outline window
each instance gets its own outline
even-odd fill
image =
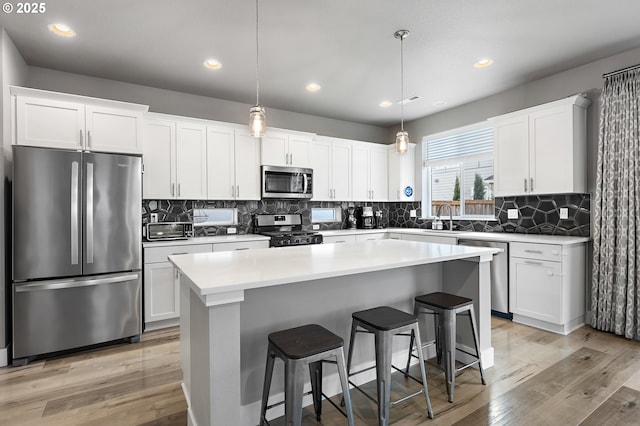
[[[311,208],[311,223],[332,222],[341,222],[341,208]]]
[[[478,217],[483,218],[494,217],[493,174],[493,127],[485,122],[425,137],[422,142],[423,162],[423,192],[422,205],[423,219],[436,216],[439,208],[445,203],[451,205],[453,216],[464,218]],[[441,215],[448,215],[448,209],[444,209]]]
[[[193,209],[193,218],[194,226],[212,226],[231,225],[235,225],[238,223],[237,218],[237,208],[214,208],[210,209]]]

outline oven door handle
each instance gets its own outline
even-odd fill
[[[303,179],[304,183],[303,188],[303,194],[307,194],[308,184],[308,177],[307,173],[303,173]]]

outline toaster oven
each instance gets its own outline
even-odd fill
[[[194,236],[193,223],[189,222],[159,222],[155,223],[146,223],[146,238],[150,241],[173,240],[187,239]]]

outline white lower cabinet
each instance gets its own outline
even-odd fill
[[[265,241],[259,241],[239,242],[219,243],[213,244],[213,252],[234,251],[265,248],[269,248],[269,241],[267,240]]]
[[[351,243],[356,242],[356,236],[353,234],[348,234],[346,235],[345,235],[323,236],[323,243],[327,244],[334,243]]]
[[[358,234],[354,237],[356,242],[367,241],[377,240],[384,239],[386,238],[386,234],[385,232],[382,232],[378,233],[368,233]]]
[[[167,259],[169,255],[218,252],[225,251],[269,248],[269,241],[264,241],[240,241],[206,244],[187,244],[145,248],[144,253],[144,321],[146,330],[153,330],[178,325],[180,313],[179,306],[180,283],[177,271]]]
[[[510,243],[509,302],[514,321],[565,335],[584,324],[586,278],[585,269],[585,244],[566,246],[547,244],[519,243]]]
[[[145,329],[148,330],[177,325],[180,313],[179,308],[179,278],[173,265],[168,261],[167,257],[176,254],[200,253],[213,251],[212,244],[192,244],[188,245],[179,245],[145,248],[144,253],[144,313]]]
[[[424,235],[406,234],[402,234],[401,237],[402,240],[424,242],[442,244],[446,244],[457,245],[457,237],[442,236]]]

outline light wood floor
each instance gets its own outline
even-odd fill
[[[640,343],[584,327],[568,336],[562,336],[493,318],[492,342],[495,349],[495,367],[486,371],[487,386],[481,385],[477,371],[469,369],[458,375],[454,404],[447,401],[442,374],[434,365],[428,365],[429,391],[436,415],[434,420],[427,419],[424,400],[420,395],[391,409],[392,425],[636,425],[640,424]],[[145,333],[139,344],[123,344],[32,363],[24,367],[0,368],[0,425],[186,425],[186,407],[180,386],[178,329],[174,329]],[[357,391],[351,390],[358,425],[376,425],[376,407]],[[316,422],[309,408],[305,410],[304,425],[344,425],[346,420],[332,407],[324,403],[322,423]],[[401,393],[417,387],[412,381],[406,383],[402,375],[394,374],[393,391]],[[274,426],[283,424],[282,419],[271,422]]]

